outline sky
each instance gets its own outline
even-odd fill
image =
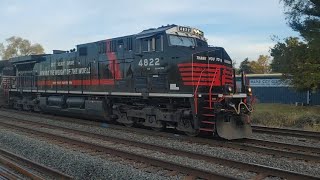
[[[239,65],[241,61],[247,57],[252,60],[256,60],[259,55],[269,55],[269,50],[275,43],[271,37],[275,35],[282,39],[289,36],[298,36],[298,34],[290,29],[286,22],[285,18],[283,5],[277,0],[170,0],[66,0],[0,0],[0,42],[4,42],[6,38],[13,36],[19,36],[29,40],[33,43],[40,43],[45,49],[46,53],[52,53],[53,49],[68,50],[72,49],[78,44],[92,42],[105,39],[138,33],[145,29],[157,27],[169,24],[174,24],[194,27],[203,30],[210,45],[224,47],[231,57]]]

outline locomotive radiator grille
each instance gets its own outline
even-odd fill
[[[213,85],[214,86],[219,86],[222,84],[228,84],[232,85],[233,81],[232,68],[227,67],[223,65],[215,64],[190,63],[180,63],[182,64],[178,64],[180,74],[182,78],[183,84],[187,86],[198,86],[196,85],[205,86],[211,86],[212,78],[215,77],[215,73],[217,73],[216,75],[216,79]],[[221,69],[223,69],[223,71],[221,75],[221,73]],[[202,74],[200,73],[204,70],[205,70]],[[200,82],[199,80],[200,77]]]

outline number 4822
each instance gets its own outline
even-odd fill
[[[151,58],[149,59],[140,59],[140,60],[138,64],[140,66],[159,66],[160,64],[160,59],[158,58]]]

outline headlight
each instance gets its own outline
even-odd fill
[[[226,85],[224,88],[225,93],[227,93],[228,94],[233,92],[233,87],[229,85]]]
[[[247,87],[247,91],[246,91],[249,96],[251,96],[252,95],[252,91],[251,87]]]

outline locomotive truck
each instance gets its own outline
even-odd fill
[[[194,137],[200,133],[204,133],[230,140],[249,137],[252,132],[250,124],[250,114],[252,110],[250,102],[251,89],[246,82],[245,74],[242,74],[241,88],[237,87],[235,79],[235,72],[232,66],[232,61],[224,48],[220,47],[209,46],[203,32],[198,29],[186,26],[168,25],[157,28],[148,29],[136,34],[77,45],[75,49],[68,51],[54,50],[52,54],[33,55],[11,58],[2,75],[2,92],[5,92],[5,98],[1,99],[10,107],[21,110],[52,113],[64,115],[85,117],[121,123],[127,126],[142,125],[158,131],[168,127],[172,127]]]

